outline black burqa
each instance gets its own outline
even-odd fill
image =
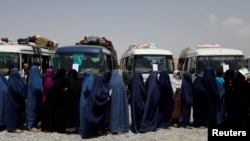
[[[193,82],[192,86],[193,92],[193,125],[196,127],[202,126],[206,126],[205,122],[207,107],[208,100],[207,98],[207,94],[206,90],[204,86],[204,77],[202,76],[197,75],[194,81]]]
[[[61,133],[65,133],[66,129],[66,114],[65,110],[67,105],[66,102],[66,94],[65,90],[66,86],[65,76],[66,72],[65,69],[59,69],[54,79],[54,83],[52,87],[48,90],[47,98],[42,109],[42,113],[41,126],[43,130],[49,131],[53,131]]]
[[[78,129],[79,127],[79,114],[80,110],[79,106],[80,102],[81,87],[81,83],[78,79],[78,75],[76,70],[72,69],[68,71],[68,82],[67,86],[68,88],[66,96],[66,104],[67,102],[66,109],[66,114],[67,118],[66,127],[69,128],[74,128]]]
[[[141,124],[139,131],[143,133],[152,131],[156,131],[156,130],[158,126],[158,118],[160,93],[158,87],[158,77],[156,72],[151,72],[148,77],[145,84],[146,94],[146,100],[145,107],[142,119]]]
[[[186,70],[183,74],[182,81],[182,87],[181,85],[182,90],[181,105],[181,122],[182,126],[186,126],[190,123],[191,109],[191,108],[193,104],[193,99],[192,82],[192,78],[191,74],[187,71]]]
[[[216,119],[217,103],[219,94],[216,80],[215,71],[213,67],[207,67],[204,72],[204,84],[207,94],[208,101],[207,106],[205,122],[208,126],[214,126],[216,123]]]
[[[173,106],[173,91],[170,80],[169,74],[167,70],[162,70],[159,77],[159,89],[160,93],[159,106],[159,115],[158,117],[159,123],[158,127],[164,129],[170,126],[172,118]]]
[[[145,106],[146,97],[145,92],[145,88],[142,75],[141,72],[137,71],[136,71],[133,76],[131,80],[131,88],[130,92],[131,96],[131,104],[130,102],[131,108],[131,117],[132,123],[131,130],[135,133],[139,133],[139,130],[143,114]]]

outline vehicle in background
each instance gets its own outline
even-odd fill
[[[194,47],[189,47],[182,50],[179,57],[178,62],[178,69],[182,71],[190,71],[192,74],[194,79],[196,74],[199,75],[203,74],[205,69],[209,66],[213,67],[216,71],[221,70],[224,72],[229,69],[233,69],[236,71],[244,67],[245,67],[244,55],[242,51],[237,49],[223,48],[219,47],[221,46],[217,44],[200,44]]]
[[[92,36],[86,37],[85,35],[84,39],[74,45],[64,46],[58,47],[55,52],[53,67],[56,73],[58,69],[63,68],[68,72],[71,69],[75,69],[78,73],[79,78],[82,78],[85,73],[86,69],[91,69],[94,75],[99,73],[104,74],[109,77],[112,70],[114,69],[118,69],[117,56],[116,50],[114,48],[112,42],[104,37]]]
[[[169,74],[172,75],[174,70],[174,63],[173,56],[170,50],[162,49],[157,48],[157,45],[153,43],[147,44],[138,44],[134,43],[129,46],[129,47],[122,55],[120,61],[120,72],[122,76],[128,92],[129,93],[130,82],[132,78],[134,73],[136,70],[141,71],[143,76],[144,82],[145,82],[148,77],[150,72],[155,71],[159,74],[162,70],[168,70]]]
[[[40,46],[34,42],[30,42],[29,37],[27,38],[19,38],[16,42],[8,38],[1,38],[0,45],[0,72],[2,72],[8,79],[8,73],[10,68],[14,67],[18,69],[20,71],[22,68],[24,63],[27,63],[31,65],[29,66],[36,64],[36,65],[40,65],[41,69],[41,72],[44,73],[46,69],[50,66],[52,66],[52,62],[54,54],[54,50],[50,48],[50,49],[46,46]],[[57,46],[57,42],[53,41],[56,44],[53,44],[54,48],[58,47]]]

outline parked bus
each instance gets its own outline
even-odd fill
[[[129,93],[129,85],[134,73],[136,70],[141,71],[143,76],[144,82],[146,81],[150,72],[154,71],[158,72],[158,74],[163,70],[168,70],[169,74],[172,75],[174,70],[174,65],[173,56],[170,50],[162,49],[157,48],[157,45],[153,43],[149,44],[135,44],[135,43],[130,45],[128,49],[122,54],[120,61],[120,69],[122,77]]]
[[[46,67],[52,66],[52,58],[54,54],[54,50],[39,47],[34,43],[28,42],[30,41],[24,42],[18,42],[20,41],[15,42],[10,39],[6,38],[2,38],[0,42],[0,72],[3,73],[8,79],[8,74],[10,67],[14,67],[18,69],[20,71],[22,68],[24,63],[27,63],[31,65],[35,64],[40,65],[42,74]]]
[[[224,73],[228,68],[233,69],[236,71],[244,67],[245,67],[244,55],[242,51],[237,49],[223,48],[219,47],[221,46],[217,44],[200,44],[194,47],[189,47],[182,50],[179,57],[178,62],[178,69],[184,71],[190,71],[195,77],[195,74],[203,74],[203,73],[207,66],[212,66],[215,70],[215,71],[222,70]]]
[[[104,74],[109,77],[110,74],[113,69],[118,69],[117,56],[116,50],[114,48],[112,42],[104,37],[92,36],[86,37],[85,35],[85,38],[79,42],[78,42],[74,45],[64,46],[58,47],[55,52],[53,67],[56,73],[58,69],[63,68],[68,72],[71,69],[75,69],[78,73],[79,78],[83,77],[84,74],[86,69],[91,69],[94,75],[99,73]]]

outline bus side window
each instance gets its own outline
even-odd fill
[[[128,69],[127,67],[128,71],[132,71],[133,62],[131,57],[128,57],[127,63]]]

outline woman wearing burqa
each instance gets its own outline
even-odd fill
[[[83,120],[85,108],[87,105],[87,99],[89,98],[91,90],[92,90],[92,88],[94,80],[94,76],[91,70],[89,69],[88,68],[85,72],[82,83],[82,86],[80,98],[80,114],[79,133],[81,133],[83,126],[84,128],[84,124]]]
[[[204,79],[204,77],[199,75],[196,75],[195,81],[194,79],[192,86],[193,90],[193,126],[199,128],[206,128],[207,126],[207,124],[205,123],[207,108],[208,110],[207,105],[208,101],[207,96],[207,92],[205,88]]]
[[[160,93],[159,108],[159,128],[163,128],[164,129],[170,126],[171,124],[172,117],[173,105],[173,92],[170,80],[169,74],[167,70],[162,70],[159,77],[159,89]]]
[[[224,77],[225,83],[224,88],[225,86],[225,100],[227,116],[227,125],[228,127],[232,127],[236,124],[235,123],[237,116],[237,108],[236,104],[237,94],[235,87],[235,73],[234,69],[228,69],[225,73]]]
[[[48,94],[47,95],[46,100],[42,108],[42,112],[41,127],[44,132],[54,132],[65,133],[66,129],[66,116],[65,112],[66,104],[65,100],[66,98],[66,93],[67,87],[66,89],[65,73],[66,73],[65,69],[59,69],[56,74],[54,79],[54,83],[52,87],[48,90]]]
[[[213,67],[207,67],[204,72],[204,85],[207,92],[208,104],[207,106],[205,123],[209,126],[213,126],[216,125],[216,118],[217,104],[219,93],[218,94],[218,89],[216,81],[216,77],[215,75],[216,73]]]
[[[86,105],[83,116],[83,127],[81,127],[81,131],[80,133],[82,138],[90,138],[95,136],[100,135],[106,130],[107,126],[107,118],[109,114],[107,111],[108,111],[109,103],[110,99],[109,94],[109,89],[108,84],[103,74],[97,74],[94,79],[94,81],[93,86],[88,99]]]
[[[142,75],[141,72],[137,71],[136,71],[133,76],[131,80],[131,88],[130,92],[131,98],[131,104],[130,102],[131,108],[131,117],[132,123],[131,130],[135,133],[139,133],[140,126],[144,110],[145,106],[146,97],[145,92],[145,88]]]
[[[23,131],[19,129],[22,127],[23,127],[26,121],[26,87],[24,82],[19,73],[17,68],[14,68],[10,70],[10,72],[8,80],[8,88],[6,104],[7,104],[6,116],[6,120],[7,124],[6,123],[6,128],[8,132],[20,133]]]
[[[43,91],[43,87],[41,74],[39,69],[38,66],[32,66],[29,72],[28,82],[27,87],[28,85],[27,102],[27,129],[33,132],[38,132],[39,130],[37,127],[37,126],[41,119],[41,106]]]
[[[66,93],[68,88],[67,87],[67,83],[65,79],[66,72],[65,69],[59,69],[56,75],[54,80],[54,84],[52,88],[52,91],[49,92],[48,95],[55,95],[51,97],[53,98],[53,127],[55,132],[64,133],[66,132],[66,122],[67,116],[65,111],[66,109],[67,104],[66,101]]]
[[[0,72],[0,131],[4,130],[6,127],[6,113],[5,115],[6,111],[6,98],[8,86],[7,82],[8,84],[8,82],[5,76]]]
[[[129,130],[129,118],[128,103],[128,99],[125,86],[123,80],[118,71],[119,70],[112,70],[111,77],[109,84],[111,98],[110,121],[110,130],[112,134],[120,134],[124,132],[128,132]]]
[[[182,84],[182,89],[181,106],[181,126],[185,128],[192,128],[188,125],[190,124],[191,108],[193,104],[193,100],[192,85],[192,78],[191,74],[187,71],[185,71],[184,73],[183,71]]]
[[[249,93],[249,84],[246,80],[246,76],[245,76],[239,71],[238,71],[236,76],[234,85],[235,85],[236,94],[234,98],[235,102],[236,113],[235,113],[236,115],[233,127],[238,129],[238,130],[242,129],[244,130],[248,128],[249,130],[249,122],[248,124],[249,116]]]
[[[75,133],[78,131],[79,125],[79,108],[80,100],[79,102],[81,91],[81,83],[78,79],[78,75],[76,70],[72,69],[70,69],[68,73],[68,87],[66,97],[66,112],[65,110],[67,118],[66,127],[66,132],[69,133]]]
[[[53,77],[53,69],[51,68],[46,69],[46,72],[44,73],[43,80],[44,93],[42,99],[42,106],[43,106],[46,100],[48,93],[49,89],[52,87],[54,82]]]
[[[159,121],[158,123],[159,105],[160,93],[158,87],[158,81],[157,72],[151,72],[149,76],[146,81],[145,85],[146,91],[146,100],[145,107],[142,119],[141,124],[139,131],[142,133],[153,131],[156,131]]]

